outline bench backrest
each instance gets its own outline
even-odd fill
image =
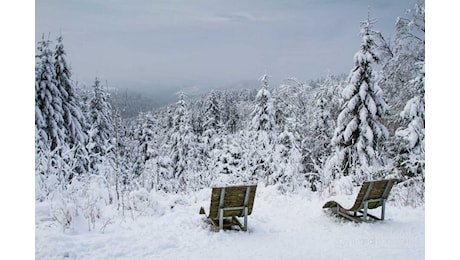
[[[360,190],[358,194],[354,206],[350,209],[354,211],[358,210],[363,209],[365,201],[368,200],[368,209],[376,208],[382,206],[383,200],[387,200],[390,192],[393,186],[396,182],[396,179],[387,179],[389,180],[368,181],[363,183]]]
[[[244,216],[244,206],[248,206],[248,214],[249,216],[252,212],[256,191],[257,185],[243,185],[241,186],[213,187],[212,191],[209,217],[214,219],[218,217],[218,213],[220,208],[225,208],[224,215],[223,217],[240,216]],[[228,208],[237,208],[235,209],[228,210]]]

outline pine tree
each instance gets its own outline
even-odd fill
[[[144,163],[151,158],[156,157],[158,153],[157,149],[155,129],[155,125],[152,113],[145,114],[141,113],[140,118],[140,122],[139,127],[136,132],[137,138],[139,142],[140,154],[141,161]]]
[[[120,108],[116,107],[113,110],[113,116],[112,121],[113,125],[111,129],[113,129],[112,138],[110,149],[106,152],[106,156],[110,161],[114,170],[118,176],[117,179],[122,190],[129,190],[135,176],[139,172],[134,172],[134,166],[138,157],[134,152],[135,146],[131,141],[133,138],[132,130],[124,123],[121,117]]]
[[[56,50],[54,54],[54,65],[56,81],[57,85],[62,96],[62,108],[64,124],[66,136],[65,141],[71,148],[75,149],[75,156],[78,160],[79,164],[76,169],[77,173],[82,173],[88,170],[88,154],[86,149],[87,135],[85,131],[85,118],[73,83],[71,80],[71,70],[67,63],[64,47],[62,40],[62,35],[57,40]]]
[[[409,100],[400,115],[403,121],[406,122],[406,128],[402,127],[397,130],[395,134],[396,152],[397,150],[396,161],[396,165],[405,177],[413,177],[420,176],[424,179],[425,165],[425,116],[424,77],[424,73],[423,73],[411,82],[418,91],[418,95]]]
[[[227,132],[231,134],[235,134],[240,128],[240,119],[239,112],[237,107],[235,98],[229,95],[232,94],[227,91],[225,93],[224,91],[225,103],[225,112],[223,122],[225,122]]]
[[[66,142],[73,146],[78,144],[83,145],[86,141],[86,135],[84,131],[85,120],[75,89],[74,85],[71,80],[71,71],[66,60],[66,55],[62,41],[62,35],[57,40],[56,50],[54,54],[54,58],[55,60],[54,65],[56,81],[62,95],[63,102],[62,103],[63,116],[67,133]]]
[[[406,84],[413,96],[406,103],[404,108],[400,114],[402,126],[395,131],[394,141],[396,166],[405,178],[409,178],[420,177],[424,180],[425,164],[425,67],[425,42],[424,38],[425,26],[425,7],[423,1],[418,1],[413,9],[411,18],[398,18],[396,26],[397,32],[398,54],[392,62],[405,62],[410,61],[410,68],[413,68]]]
[[[250,140],[251,144],[253,144],[253,149],[250,155],[252,162],[252,175],[259,179],[264,179],[267,184],[274,184],[270,177],[273,173],[274,169],[272,156],[276,139],[273,103],[270,92],[268,89],[269,84],[268,79],[268,75],[264,75],[259,79],[262,81],[263,85],[257,94],[255,107],[252,113],[252,119],[249,126]]]
[[[147,164],[150,160],[150,164],[155,164],[158,159],[158,148],[155,125],[152,113],[148,112],[149,113],[140,113],[137,126],[134,132],[135,143],[136,145],[134,154],[136,154],[134,170],[134,175],[141,175],[141,183],[144,183],[144,187],[150,190],[153,188],[153,182],[151,176],[155,169],[150,169],[152,171],[146,171]],[[150,165],[151,168],[156,166]]]
[[[414,8],[407,13],[408,17],[398,17],[395,24],[396,36],[391,49],[387,52],[389,57],[382,67],[382,75],[379,84],[386,92],[391,109],[390,114],[387,119],[389,132],[394,133],[398,128],[405,127],[404,123],[400,119],[399,113],[403,110],[409,100],[419,95],[418,91],[414,87],[413,80],[420,75],[420,64],[424,64],[425,56],[425,6],[424,1],[417,1]]]
[[[382,89],[375,83],[375,79],[373,74],[372,63],[380,61],[373,51],[374,44],[372,34],[372,24],[375,22],[368,18],[362,25],[361,31],[362,41],[360,49],[356,54],[354,58],[355,66],[351,72],[348,79],[348,84],[345,88],[342,93],[345,102],[337,120],[337,124],[332,142],[335,149],[335,164],[344,176],[352,175],[355,182],[359,183],[365,179],[371,178],[372,171],[385,163],[382,157],[383,145],[388,136],[387,128],[378,120],[386,113],[387,105],[383,98]]]
[[[51,178],[57,178],[57,184],[63,187],[72,182],[75,173],[84,173],[87,169],[87,155],[85,147],[86,137],[83,127],[84,125],[84,119],[71,79],[71,73],[66,61],[64,48],[62,42],[62,37],[59,37],[54,56],[50,48],[51,41],[42,39],[42,41],[38,42],[35,82],[35,125],[36,169],[37,179],[44,180]]]
[[[112,150],[114,146],[111,141],[114,131],[113,125],[112,107],[109,101],[109,97],[102,87],[98,78],[96,78],[93,86],[93,93],[89,100],[87,120],[89,125],[89,141],[87,147],[90,153],[91,158],[91,168],[95,170],[97,162],[100,162],[101,158]]]
[[[61,149],[66,143],[66,137],[64,116],[64,112],[62,108],[63,100],[63,96],[56,80],[56,74],[54,68],[53,55],[49,47],[50,41],[43,39],[38,44],[37,51],[38,51],[35,76],[35,122],[37,134],[36,136],[41,139],[40,144],[41,148],[47,146],[50,150]]]
[[[333,136],[335,123],[332,114],[335,108],[341,103],[338,99],[337,91],[339,83],[330,76],[323,82],[319,83],[320,85],[316,90],[313,96],[315,98],[311,101],[312,106],[307,114],[311,114],[307,123],[307,130],[304,134],[304,138],[301,145],[302,160],[303,168],[311,190],[313,191],[317,191],[320,185],[321,179],[321,172],[328,158],[332,152],[331,140]]]
[[[47,196],[51,191],[60,187],[65,188],[67,184],[71,182],[76,168],[75,156],[76,150],[68,142],[68,133],[66,130],[63,107],[65,106],[64,94],[56,79],[56,74],[54,67],[53,54],[49,46],[51,41],[42,39],[38,44],[37,51],[37,57],[35,80],[35,123],[36,175],[36,180],[41,189],[47,190],[43,196]],[[54,183],[52,187],[45,183]]]
[[[252,117],[250,126],[250,130],[255,131],[265,131],[268,135],[270,144],[273,144],[275,140],[275,127],[274,114],[273,101],[271,97],[271,94],[268,88],[269,86],[268,75],[263,75],[260,79],[263,83],[262,88],[258,92],[256,96],[256,105],[251,115]]]
[[[196,154],[196,138],[193,132],[190,124],[187,103],[185,102],[183,94],[181,94],[175,110],[174,119],[174,126],[172,134],[171,133],[169,143],[171,148],[170,152],[170,156],[174,170],[174,178],[177,183],[178,190],[185,190],[188,182],[193,181],[189,179],[197,169]],[[187,176],[188,173],[191,176]]]
[[[204,132],[203,132],[205,143],[211,150],[215,148],[219,140],[216,140],[218,135],[220,134],[222,128],[220,107],[218,101],[218,96],[216,91],[212,90],[206,99],[205,109],[204,114],[204,125],[203,123]]]
[[[243,160],[243,152],[240,146],[237,142],[237,139],[233,136],[225,136],[222,148],[214,152],[211,170],[213,174],[210,174],[211,180],[212,185],[219,185],[240,184],[246,182],[245,175]]]
[[[272,177],[270,178],[274,179],[270,182],[275,183],[279,183],[281,188],[283,192],[290,191],[294,191],[296,187],[302,186],[304,179],[300,174],[302,169],[301,160],[301,154],[299,149],[295,141],[294,135],[286,128],[279,136],[278,139],[278,143],[275,150],[276,160],[276,170]]]
[[[333,136],[334,128],[335,124],[331,114],[332,106],[339,102],[333,98],[335,98],[334,92],[337,83],[329,76],[324,83],[321,83],[321,86],[314,95],[312,114],[310,123],[308,124],[309,130],[303,142],[303,146],[307,149],[304,160],[305,165],[307,172],[317,172],[318,168],[323,166],[325,161],[332,151],[331,140]]]

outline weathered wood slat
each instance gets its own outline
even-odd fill
[[[247,218],[252,212],[257,185],[250,185],[246,186],[241,186],[213,187],[211,195],[210,211],[208,217],[214,226],[218,226],[220,210],[223,209],[223,218],[230,218],[232,224],[239,226],[241,230],[247,230],[246,224]],[[241,217],[245,216],[245,219],[245,225],[241,224],[236,217]],[[227,219],[223,219],[223,226],[226,227],[228,222]],[[205,214],[203,206],[200,210],[200,214]],[[249,188],[249,194],[246,194],[248,190]],[[246,209],[247,209],[246,217],[245,215]]]
[[[357,196],[354,204],[351,208],[347,209],[342,206],[338,203],[334,201],[329,201],[324,204],[322,208],[329,209],[334,209],[338,212],[335,213],[354,221],[357,219],[362,219],[367,222],[367,216],[368,216],[377,220],[384,220],[384,213],[385,203],[393,186],[397,180],[395,179],[388,179],[390,180],[369,181],[363,183]],[[381,219],[372,215],[367,212],[368,209],[374,209],[380,207],[382,207]],[[359,212],[364,214],[359,217],[356,213]]]

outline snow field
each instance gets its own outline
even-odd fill
[[[202,205],[208,211],[210,201],[211,189],[206,189],[187,195],[151,193],[149,200],[157,200],[141,213],[137,211],[124,211],[124,218],[114,209],[106,209],[95,228],[88,232],[88,222],[82,217],[74,222],[71,228],[63,232],[61,227],[54,222],[49,214],[49,204],[36,202],[36,216],[35,251],[36,259],[333,259],[424,259],[425,243],[425,208],[397,207],[387,204],[386,220],[382,222],[357,224],[330,216],[323,211],[322,206],[328,199],[320,199],[317,194],[306,192],[283,194],[277,191],[276,186],[264,187],[259,184],[252,214],[248,219],[249,232],[230,231],[212,232],[210,225],[206,223],[204,215],[198,215],[199,209]],[[332,198],[347,206],[353,203],[355,195]],[[101,231],[104,217],[113,221]],[[375,214],[380,214],[379,209]]]

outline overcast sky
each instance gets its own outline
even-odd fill
[[[360,41],[359,30],[360,22],[367,18],[369,6],[371,16],[377,19],[374,29],[381,31],[385,37],[393,37],[396,18],[403,15],[406,9],[414,7],[415,0],[251,0],[212,1],[208,0],[132,0],[128,1],[114,0],[35,0],[35,42],[39,41],[43,34],[53,40],[60,34],[63,36],[69,62],[72,68],[73,79],[88,85],[92,84],[96,76],[116,87],[175,85],[188,86],[222,86],[245,80],[256,80],[263,74],[269,74],[274,85],[288,77],[295,77],[302,81],[313,79],[330,74],[349,73],[353,65],[353,56],[359,48]]]

